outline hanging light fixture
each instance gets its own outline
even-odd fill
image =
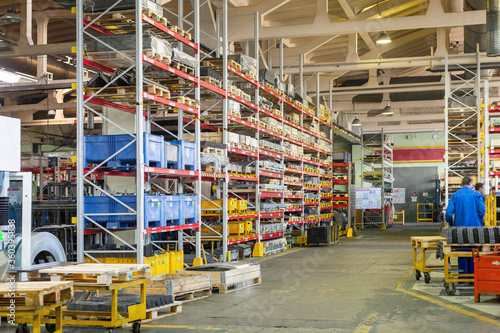
[[[394,111],[392,107],[389,105],[389,101],[383,110],[382,113],[382,115],[388,115],[386,116],[393,115],[394,115]]]
[[[357,115],[356,115],[354,120],[352,121],[351,126],[355,126],[357,127],[362,125],[362,124]]]
[[[1,21],[7,23],[19,23],[23,21],[21,17],[17,14],[17,9],[14,7],[10,7],[6,9],[6,14],[1,17],[0,20]]]
[[[376,41],[377,44],[386,44],[391,43],[391,39],[388,34],[384,31],[379,36]]]

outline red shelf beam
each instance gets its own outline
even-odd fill
[[[277,232],[279,233],[263,234],[261,236],[261,240],[271,239],[276,238],[282,238],[284,234],[283,232]]]
[[[145,229],[145,233],[147,234],[151,234],[158,233],[175,231],[193,229],[198,229],[199,227],[199,223],[194,223],[190,224],[180,225],[174,226],[170,226],[153,228],[149,228]]]
[[[283,217],[284,212],[268,212],[266,213],[260,213],[260,217],[263,218],[274,218]]]
[[[174,38],[191,47],[195,50],[199,50],[199,46],[193,42],[178,34],[172,30],[160,23],[150,18],[144,14],[142,14],[142,19],[145,23],[146,22],[160,30],[168,34]]]
[[[228,239],[228,245],[238,244],[239,243],[246,242],[250,241],[257,240],[258,236],[250,236],[252,237],[247,237],[231,239]]]
[[[283,174],[275,172],[272,172],[264,170],[259,170],[260,177],[261,176],[269,177],[273,178],[277,178],[281,179],[283,178]]]

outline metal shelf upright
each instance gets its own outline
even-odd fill
[[[370,216],[365,210],[365,215],[363,219],[362,226],[367,225],[378,225],[382,228],[392,224],[392,218],[390,215],[392,203],[393,173],[393,150],[391,137],[385,134],[383,129],[378,133],[365,134],[361,131],[362,163],[362,179],[363,183],[370,183],[372,187],[381,188],[381,209],[376,209],[370,210]],[[366,151],[370,155],[365,155]]]
[[[461,188],[461,180],[467,176],[472,178],[476,182],[481,181],[481,166],[483,162],[481,156],[481,88],[480,65],[480,54],[476,53],[477,61],[475,71],[460,64],[460,59],[468,56],[446,56],[445,61],[445,166],[445,206],[449,201],[449,196]]]
[[[85,1],[77,0],[76,12],[77,24],[77,81],[76,85],[77,103],[77,260],[83,263],[85,256],[98,262],[97,254],[115,256],[125,254],[134,254],[138,263],[144,263],[144,245],[151,244],[161,249],[159,241],[153,239],[152,235],[173,232],[178,233],[176,242],[180,251],[186,240],[194,245],[196,258],[201,258],[200,227],[199,223],[201,199],[197,201],[195,222],[188,224],[180,223],[176,225],[155,227],[145,226],[145,191],[151,191],[152,179],[166,177],[178,179],[179,184],[178,193],[183,193],[186,187],[198,194],[201,188],[200,157],[200,133],[199,104],[200,97],[199,66],[199,0],[193,2],[194,21],[192,25],[194,32],[194,42],[171,29],[161,15],[152,18],[145,14],[142,0],[136,0],[133,15],[124,21],[119,34],[134,34],[135,45],[127,52],[119,51],[107,41],[97,38],[95,31],[103,35],[114,35],[113,26],[100,27],[95,24],[111,13],[120,0],[99,13],[91,13],[91,19],[84,18]],[[197,160],[194,170],[178,170],[152,167],[145,164],[144,151],[144,133],[151,133],[152,126],[178,140],[183,140],[183,134],[187,132],[187,125],[194,129]],[[106,158],[96,166],[85,167],[84,128],[87,114],[87,121],[96,116],[101,117],[104,124],[111,124],[122,133],[129,135],[131,139],[126,145]],[[192,51],[197,62],[192,75],[143,53],[143,25],[161,38],[168,38],[179,44],[180,50],[184,44]],[[194,100],[198,102],[198,106],[190,105],[186,102],[172,101],[169,96],[161,96],[144,90],[144,84],[152,85],[162,91],[166,91],[163,85],[144,78],[144,74],[149,67],[167,74],[180,77],[195,85],[188,93],[194,95]],[[94,181],[96,175],[126,177],[135,177],[135,208],[121,200],[119,196],[109,190],[105,180],[97,185]],[[86,212],[84,203],[86,194],[85,185],[93,189],[93,194],[107,196],[118,206],[125,209],[127,213],[104,213]],[[98,60],[90,60],[85,58],[84,38],[89,39],[123,61],[128,61],[127,66],[122,63],[112,67],[114,58],[110,56],[105,65]],[[120,171],[105,169],[107,162],[133,144],[136,148],[135,168]],[[87,77],[85,75],[89,69],[115,75],[108,82],[89,95],[85,94]],[[131,74],[135,77],[135,85],[131,84],[126,91],[128,100],[115,100],[104,92],[115,83]],[[95,216],[134,216],[135,225],[122,226],[112,228],[95,220]],[[172,109],[177,110],[178,130],[177,135],[162,127],[154,119]],[[108,114],[108,108],[134,114],[133,125]],[[133,242],[118,235],[117,230],[134,230]],[[92,244],[100,243],[101,249],[84,248],[90,243],[86,237],[94,237]],[[195,232],[195,243],[186,239],[186,229]],[[195,189],[185,183],[187,179],[196,180]],[[181,28],[185,19],[180,8],[179,26]],[[124,245],[120,247],[110,246],[114,241]],[[93,227],[90,231],[85,227],[87,223]]]

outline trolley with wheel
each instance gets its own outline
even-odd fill
[[[75,265],[65,265],[43,269],[28,274],[28,278],[34,279],[71,280],[73,281],[74,290],[81,291],[97,291],[101,294],[109,294],[111,297],[111,302],[110,311],[72,311],[64,308],[62,315],[62,323],[65,325],[80,326],[98,326],[106,328],[108,332],[114,332],[116,328],[123,326],[126,324],[132,324],[132,333],[140,333],[141,321],[146,318],[146,284],[149,280],[150,272],[150,265],[120,264],[77,264]],[[118,291],[127,288],[136,286],[140,288],[140,303],[129,306],[125,312],[119,311],[118,302]],[[50,319],[46,319],[41,322],[48,324],[54,324],[56,320]]]
[[[411,242],[413,249],[413,266],[415,270],[415,274],[416,280],[420,280],[423,274],[425,283],[430,283],[431,278],[430,273],[437,270],[441,270],[444,268],[443,265],[427,265],[428,252],[436,251],[438,241],[444,241],[447,239],[439,236],[415,236],[411,238]]]
[[[62,333],[62,309],[66,301],[73,298],[73,282],[60,282],[44,281],[36,282],[32,281],[24,282],[0,283],[0,317],[5,317],[19,325],[15,333],[31,333],[28,324],[33,324],[33,333],[40,333],[42,324],[46,323],[45,327],[49,333]]]
[[[474,282],[474,273],[465,273],[454,270],[450,263],[451,258],[470,258],[474,257],[473,250],[477,251],[478,255],[483,255],[492,253],[495,247],[500,244],[468,244],[470,245],[463,244],[459,245],[455,244],[446,244],[443,241],[444,263],[444,271],[445,281],[444,286],[447,295],[455,295],[457,289],[455,283]]]

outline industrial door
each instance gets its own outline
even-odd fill
[[[395,204],[395,211],[405,210],[405,222],[417,222],[417,203],[425,203],[426,201],[424,196],[426,193],[429,198],[435,198],[435,181],[438,177],[438,167],[424,167],[394,167],[394,188],[405,188],[405,204]],[[412,196],[416,197],[416,201],[412,201]],[[416,193],[416,195],[411,195]]]

